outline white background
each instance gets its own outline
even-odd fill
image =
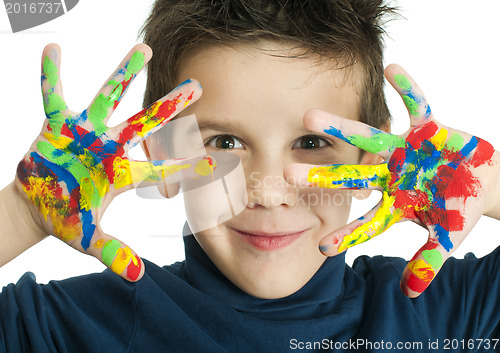
[[[81,0],[75,8],[60,18],[26,31],[12,34],[4,8],[0,6],[0,148],[2,159],[0,170],[0,187],[6,186],[13,180],[17,164],[40,130],[44,117],[40,89],[40,56],[45,43],[56,42],[63,48],[62,77],[66,101],[74,112],[83,110],[126,53],[138,41],[138,31],[148,14],[152,0]],[[496,0],[471,1],[455,0],[405,0],[400,6],[404,17],[390,23],[387,28],[390,36],[387,40],[386,63],[398,62],[416,79],[430,101],[435,117],[445,124],[482,137],[500,149],[499,98],[500,69],[496,66],[500,62],[498,17],[500,2]],[[103,225],[105,231],[128,243],[140,255],[163,266],[184,258],[181,230],[185,219],[181,196],[171,200],[144,200],[131,191],[115,199],[105,214]],[[0,287],[17,280],[26,271],[33,271],[41,282],[103,270],[104,266],[94,258],[78,253],[55,238],[49,237],[0,269]],[[361,254],[409,257],[426,241],[426,231],[411,223],[395,225],[383,235],[348,251],[348,263]],[[484,217],[455,254],[458,258],[470,250],[478,256],[485,255],[500,244],[500,222]],[[114,125],[140,110],[145,84],[144,75],[139,75],[110,122]],[[403,133],[408,127],[407,113],[397,94],[388,88],[388,99],[394,118],[393,132]],[[351,218],[358,217],[373,206],[379,196],[374,194],[369,200],[355,203]]]

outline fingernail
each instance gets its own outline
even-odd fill
[[[327,255],[326,253],[330,247],[331,246],[325,245],[321,245],[323,246],[319,246],[319,248],[320,252],[321,252],[326,255]]]

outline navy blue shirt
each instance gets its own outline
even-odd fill
[[[17,284],[5,287],[0,295],[0,352],[163,352],[287,352],[338,351],[451,352],[500,351],[500,303],[500,256],[499,249],[480,260],[469,254],[464,260],[449,259],[425,293],[416,299],[408,299],[400,291],[399,280],[406,264],[405,259],[361,256],[351,267],[346,265],[344,254],[329,258],[310,281],[300,290],[285,298],[269,300],[252,297],[233,285],[213,264],[192,236],[185,236],[186,260],[166,267],[160,267],[145,260],[146,273],[138,283],[130,283],[109,271],[38,285],[31,273],[24,275]]]

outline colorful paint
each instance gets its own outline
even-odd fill
[[[78,239],[82,250],[87,252],[92,244],[94,249],[100,249],[103,262],[115,272],[131,280],[136,280],[141,271],[141,262],[128,247],[116,240],[105,242],[94,238],[99,219],[98,210],[103,204],[103,199],[113,190],[129,187],[144,181],[160,181],[167,176],[192,166],[189,165],[165,165],[161,163],[131,161],[126,152],[172,119],[182,108],[191,102],[197,86],[188,85],[191,81],[184,82],[165,100],[156,102],[115,128],[107,128],[106,122],[122,98],[129,84],[145,64],[145,53],[136,50],[129,58],[113,75],[87,110],[75,116],[70,116],[65,102],[59,92],[59,68],[49,56],[44,57],[41,77],[44,96],[44,107],[47,118],[46,129],[36,147],[18,166],[17,175],[28,197],[37,207],[46,220],[52,222],[54,234],[64,241],[73,243]]]
[[[208,156],[197,162],[195,169],[195,173],[202,176],[206,176],[212,174],[214,171],[216,167],[216,161],[212,158]]]
[[[383,192],[382,204],[378,206],[371,219],[364,219],[349,235],[336,237],[331,244],[341,252],[348,248],[366,241],[383,232],[395,223],[404,220],[418,220],[432,229],[434,238],[410,261],[404,276],[404,282],[407,288],[419,293],[425,290],[455,246],[452,233],[463,231],[466,221],[463,212],[466,200],[480,196],[482,186],[473,173],[474,168],[487,164],[491,164],[494,151],[493,147],[486,141],[441,127],[432,118],[429,106],[407,78],[402,75],[396,75],[395,80],[400,89],[406,105],[411,115],[415,115],[421,122],[413,124],[408,134],[400,137],[389,134],[356,122],[359,134],[346,135],[334,126],[325,127],[323,131],[369,152],[387,156],[387,162],[379,165],[335,165],[311,168],[307,179],[311,186],[351,189],[377,189]],[[462,206],[457,209],[449,209],[449,200],[459,200]],[[329,248],[322,245],[322,251],[326,252]]]

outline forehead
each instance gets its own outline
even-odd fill
[[[284,120],[297,119],[300,123],[304,113],[308,110],[314,108],[322,109],[350,119],[358,119],[359,95],[359,70],[354,67],[347,69],[335,69],[335,63],[329,60],[320,63],[315,58],[293,58],[294,50],[282,45],[271,43],[262,43],[259,47],[247,45],[232,46],[211,46],[191,52],[180,62],[177,78],[177,84],[189,78],[197,79],[203,87],[203,97],[195,104],[187,109],[183,115],[195,113],[211,114],[254,119],[258,118],[265,119],[280,117]]]

